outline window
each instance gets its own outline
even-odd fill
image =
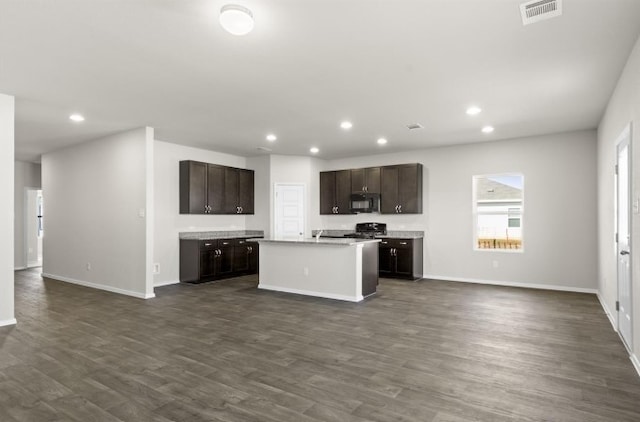
[[[479,250],[507,250],[518,251],[522,250],[523,203],[524,179],[523,174],[502,174],[498,175],[473,176],[473,192],[474,238],[475,248]]]

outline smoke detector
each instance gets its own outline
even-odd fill
[[[523,24],[524,26],[534,23],[562,15],[562,0],[535,0],[520,4],[520,8]]]
[[[410,130],[422,129],[424,127],[419,123],[412,123],[407,125],[407,128]]]

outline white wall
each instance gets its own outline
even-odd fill
[[[330,161],[324,166],[327,170],[419,162],[424,165],[423,197],[424,205],[423,214],[405,215],[336,215],[319,216],[317,207],[312,209],[324,229],[353,229],[357,222],[376,221],[387,223],[390,230],[425,230],[424,277],[540,286],[554,288],[595,291],[597,281],[596,266],[596,134],[593,130],[496,142],[436,148],[393,154],[387,154]],[[472,194],[472,176],[497,173],[524,173],[524,214],[523,221],[524,251],[520,253],[491,251],[475,251],[473,244]],[[493,261],[497,261],[499,267],[493,268]],[[317,190],[311,195],[318,196]]]
[[[3,198],[0,210],[0,264],[0,326],[15,324],[14,309],[14,179],[14,112],[15,108],[14,97],[0,94],[0,198]]]
[[[626,126],[632,123],[632,197],[635,201],[640,198],[640,120],[640,40],[637,41],[620,78],[598,129],[598,236],[599,240],[598,259],[599,268],[598,277],[598,285],[601,299],[617,326],[615,307],[617,296],[617,279],[616,258],[614,238],[615,228],[614,201],[614,169],[616,158],[616,140]],[[640,247],[633,247],[640,244],[640,214],[632,214],[632,253],[633,337],[633,351],[636,356],[640,356],[640,286],[637,282],[640,278]]]
[[[27,257],[25,253],[26,248],[25,245],[26,234],[25,215],[26,188],[41,188],[41,164],[18,161],[14,161],[14,212],[15,216],[14,223],[14,265],[15,269],[24,269],[27,265]]]
[[[255,215],[246,215],[246,225],[247,229],[256,230],[263,230],[266,238],[272,234],[270,230],[271,224],[270,220],[272,211],[271,204],[271,156],[267,155],[262,156],[250,157],[246,159],[247,168],[251,169],[255,171],[255,203],[254,207]]]
[[[154,152],[154,210],[155,214],[154,233],[154,263],[160,264],[160,273],[154,275],[154,284],[158,286],[179,282],[179,231],[244,230],[247,216],[241,215],[191,215],[179,213],[179,160],[193,160],[241,168],[246,168],[246,158],[238,156],[173,144],[156,140]],[[256,171],[256,181],[263,177]]]
[[[149,181],[148,156],[153,145],[153,129],[141,128],[44,154],[42,158],[42,170],[43,192],[46,202],[46,234],[44,238],[44,252],[43,273],[49,277],[143,298],[153,297],[151,278],[151,265],[147,260],[147,249],[154,247],[148,243],[147,216],[152,198],[147,198]]]

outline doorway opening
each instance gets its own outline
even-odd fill
[[[300,239],[305,237],[305,220],[304,216],[305,204],[305,184],[275,184],[274,190],[275,194],[274,207],[274,231],[276,239]]]
[[[43,199],[42,190],[38,188],[25,188],[24,243],[24,260],[27,268],[41,267],[43,260],[43,239],[44,233],[43,210]]]
[[[617,273],[617,301],[616,305],[618,325],[618,331],[626,347],[631,351],[632,339],[632,294],[631,253],[632,249],[631,238],[631,159],[630,146],[631,128],[629,124],[619,137],[616,146],[616,186],[615,190],[616,222],[616,251]],[[634,208],[640,205],[634,204]]]

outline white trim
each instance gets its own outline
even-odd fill
[[[617,328],[614,316],[613,315],[609,310],[604,300],[600,294],[601,293],[597,292],[597,297],[602,307],[612,326],[614,331],[617,332]]]
[[[599,292],[594,288],[585,288],[568,286],[525,283],[509,281],[486,280],[467,278],[449,277],[433,275],[423,275],[423,279],[430,279],[448,281],[481,284],[515,287],[562,291],[597,294]]]
[[[51,274],[46,273],[42,273],[41,276],[52,279],[92,288],[102,290],[134,297],[143,299],[147,299],[154,298],[156,294],[148,294],[127,290],[105,285],[75,279]]]
[[[16,325],[17,324],[17,320],[14,318],[6,320],[4,320],[0,321],[0,327],[12,325]]]
[[[179,284],[180,283],[179,279],[178,281],[165,281],[154,283],[154,288],[157,287],[161,287],[171,285]]]
[[[632,353],[630,355],[630,359],[632,363],[638,374],[639,376],[640,374],[640,361],[636,355]]]
[[[15,267],[14,270],[15,271],[27,270],[25,269],[29,268],[25,266],[21,266],[19,267]]]
[[[261,283],[257,287],[261,289],[289,293],[298,294],[317,297],[347,301],[354,302],[360,302],[365,298],[361,295],[355,296],[350,296],[328,293],[311,291],[307,290],[288,288],[278,286],[268,285]]]

